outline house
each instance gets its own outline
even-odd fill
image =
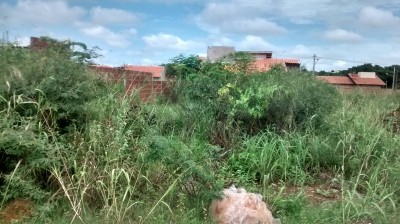
[[[207,59],[212,62],[216,62],[219,59],[223,58],[223,57],[235,52],[236,52],[234,47],[228,46],[209,46],[207,49]]]
[[[132,65],[126,65],[122,67],[126,70],[133,71],[152,73],[153,81],[166,81],[165,68],[166,67],[160,66],[150,66]]]
[[[336,86],[343,91],[352,91],[358,89],[368,92],[373,92],[381,89],[387,85],[373,72],[360,72],[356,74],[349,74],[346,76],[317,76],[317,79],[330,84]]]
[[[41,50],[46,49],[49,45],[49,43],[48,42],[37,37],[31,37],[30,40],[30,48],[33,50]]]
[[[254,71],[263,72],[268,71],[272,67],[276,65],[282,65],[286,70],[299,69],[300,67],[300,60],[296,59],[276,58],[272,58],[272,51],[239,51],[241,52],[248,53],[255,58],[254,64],[251,66]],[[230,54],[236,52],[234,47],[224,46],[209,46],[207,50],[207,59],[212,62],[214,62],[221,58]]]
[[[113,67],[105,65],[90,65],[89,67],[98,74],[108,78],[112,81],[117,82],[121,82],[125,88],[125,91],[128,95],[136,91],[143,102],[147,102],[153,100],[157,96],[162,95],[167,93],[169,86],[168,82],[162,80],[165,76],[164,68],[161,66],[129,66]]]
[[[260,60],[272,58],[272,51],[241,51],[239,52],[244,52],[249,54],[253,56],[256,60]]]
[[[283,58],[279,59],[271,58],[267,58],[269,59],[264,59],[256,60],[253,65],[254,70],[261,72],[267,71],[273,67],[273,66],[280,65],[284,67],[288,72],[288,70],[299,69],[300,67],[300,61],[297,59],[285,59]]]

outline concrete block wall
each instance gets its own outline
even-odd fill
[[[134,71],[126,70],[122,68],[105,67],[97,66],[90,67],[97,73],[105,74],[115,82],[120,82],[124,84],[126,93],[128,94],[137,93],[140,97],[143,102],[147,102],[153,100],[160,95],[166,94],[169,84],[167,81],[158,81],[154,80],[151,73]]]
[[[48,47],[48,43],[45,41],[40,40],[40,38],[36,37],[31,37],[30,42],[30,48],[33,50],[42,50],[47,48]]]

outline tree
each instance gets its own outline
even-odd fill
[[[253,71],[253,63],[255,59],[252,55],[246,52],[235,52],[223,57],[220,61],[221,63],[226,64],[226,68],[230,71],[236,73],[240,72],[246,74]]]
[[[170,63],[164,65],[166,69],[166,74],[175,77],[180,77],[185,78],[190,74],[197,73],[201,68],[201,61],[198,56],[194,55],[184,56],[186,55],[180,54],[170,60]]]
[[[308,70],[305,64],[302,64],[300,67],[300,71],[304,72],[308,72]]]
[[[74,61],[82,63],[89,63],[89,64],[93,63],[92,59],[102,56],[96,52],[101,49],[97,47],[94,47],[90,49],[89,49],[86,44],[85,44],[81,42],[76,42],[69,40],[65,40],[61,41],[50,37],[42,36],[44,37],[40,37],[41,42],[42,41],[47,42],[49,51],[50,50],[58,51],[57,52],[60,56],[64,56],[69,58],[73,60]]]

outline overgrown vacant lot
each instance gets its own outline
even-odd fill
[[[399,114],[400,101],[398,95],[377,95],[358,93],[343,95],[306,73],[286,72],[278,67],[266,73],[247,74],[246,60],[234,58],[235,70],[221,63],[201,63],[194,57],[176,57],[168,66],[168,71],[176,77],[168,94],[153,102],[142,104],[136,95],[125,96],[123,87],[91,72],[85,64],[71,60],[69,55],[51,49],[41,52],[30,52],[25,49],[2,47],[0,52],[0,218],[4,223],[16,219],[24,223],[211,223],[207,207],[223,188],[233,184],[262,194],[276,217],[284,223],[398,223],[400,192],[400,153]]]

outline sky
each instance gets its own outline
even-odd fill
[[[274,58],[298,58],[307,69],[312,70],[313,54],[317,56],[316,70],[339,70],[365,63],[370,63],[385,66],[400,63],[400,0],[214,0],[41,0],[2,0],[0,4],[0,28],[3,38],[8,37],[9,41],[16,42],[21,45],[28,45],[31,36],[47,36],[61,40],[70,40],[84,43],[91,47],[99,47],[101,56],[94,61],[100,64],[118,66],[125,64],[156,65],[169,62],[170,59],[180,54],[206,56],[207,46],[233,46],[238,50],[273,51]]]

